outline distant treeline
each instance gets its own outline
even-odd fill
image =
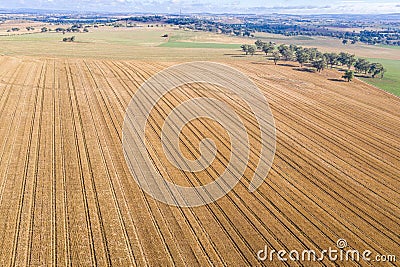
[[[206,19],[190,17],[178,17],[156,16],[140,16],[128,18],[129,20],[147,23],[161,22],[176,25],[188,29],[222,33],[239,36],[254,36],[254,32],[262,32],[285,35],[286,36],[296,36],[300,35],[307,36],[324,36],[338,38],[344,40],[344,44],[348,43],[353,44],[360,42],[368,44],[373,44],[400,45],[400,29],[372,30],[361,30],[360,32],[348,31],[339,31],[327,28],[327,26],[323,27],[317,26],[291,24],[286,22],[278,22],[274,21],[268,22],[263,21],[259,22],[255,21],[247,22],[239,24],[229,24],[211,20],[212,19]],[[334,23],[332,27],[337,26]]]

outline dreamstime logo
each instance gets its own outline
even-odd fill
[[[123,149],[125,158],[134,179],[143,190],[154,198],[169,205],[184,207],[192,207],[204,205],[213,202],[227,194],[238,182],[243,175],[248,165],[251,147],[247,130],[241,118],[229,104],[212,97],[196,97],[178,104],[168,115],[161,129],[161,139],[162,147],[167,159],[178,169],[187,172],[195,173],[204,170],[210,166],[216,156],[217,150],[214,141],[208,137],[201,140],[199,145],[200,157],[194,160],[189,159],[183,155],[179,145],[180,141],[179,137],[184,126],[193,120],[206,118],[214,121],[221,125],[230,137],[230,158],[225,170],[217,179],[205,185],[189,187],[178,185],[163,178],[157,170],[152,161],[146,146],[145,130],[150,114],[160,100],[173,90],[185,85],[198,84],[207,84],[223,88],[246,104],[251,109],[251,116],[255,118],[260,146],[259,157],[249,188],[250,193],[256,190],[264,181],[271,167],[275,152],[275,126],[273,117],[267,101],[262,93],[252,81],[245,75],[237,70],[222,64],[207,62],[194,62],[172,66],[156,74],[147,80],[138,90],[133,97],[126,111],[123,128]]]
[[[336,244],[339,249],[342,249],[347,247],[348,245],[346,240],[344,239],[338,239],[337,242],[337,244]]]
[[[276,250],[272,249],[265,245],[264,249],[259,250],[257,253],[257,259],[260,261],[272,261],[276,259],[283,262],[288,261],[322,261],[325,259],[335,262],[336,261],[351,261],[360,262],[360,260],[371,262],[396,262],[396,255],[392,254],[375,254],[369,250],[365,250],[361,251],[348,247],[348,243],[345,239],[339,238],[336,243],[336,247],[330,247],[327,249],[316,251],[311,249],[307,250],[289,250],[291,251],[283,250]]]

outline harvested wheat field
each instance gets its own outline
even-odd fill
[[[199,154],[198,141],[205,137],[213,138],[219,152],[216,159],[208,169],[198,173],[187,173],[171,168],[162,153],[160,142],[160,125],[172,108],[185,99],[201,96],[213,97],[230,103],[244,121],[253,146],[245,175],[231,192],[214,203],[196,208],[182,208],[170,206],[157,201],[142,191],[131,176],[122,151],[121,131],[126,107],[138,87],[149,77],[173,63],[79,59],[17,58],[2,56],[0,62],[0,266],[7,266],[209,266],[253,266],[257,265],[280,266],[378,266],[382,263],[364,261],[332,262],[325,258],[321,261],[279,261],[275,255],[272,262],[257,260],[257,252],[265,247],[276,250],[325,250],[336,245],[338,238],[346,239],[349,249],[370,250],[373,255],[400,255],[400,99],[357,80],[349,83],[339,81],[341,72],[326,70],[321,74],[298,71],[286,66],[275,66],[269,63],[230,60],[225,63],[247,74],[265,94],[275,119],[277,134],[276,154],[272,168],[265,182],[252,194],[247,189],[257,158],[257,128],[245,105],[233,94],[228,94],[222,89],[196,84],[178,88],[163,99],[151,113],[147,135],[152,148],[150,154],[163,177],[183,185],[205,184],[216,178],[229,160],[229,138],[219,125],[205,119],[191,122],[182,130],[182,152],[195,158]],[[381,266],[396,266],[394,261]]]

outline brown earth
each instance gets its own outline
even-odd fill
[[[256,253],[266,245],[273,250],[313,249],[318,252],[335,246],[339,238],[346,239],[350,248],[362,251],[368,249],[375,254],[394,254],[400,257],[400,185],[400,102],[398,98],[356,80],[349,83],[341,81],[339,71],[324,70],[321,74],[299,71],[287,66],[275,66],[268,63],[229,60],[228,64],[247,74],[263,91],[272,109],[277,129],[277,150],[273,166],[263,185],[251,194],[247,188],[257,161],[257,132],[254,120],[241,101],[234,96],[213,88],[190,86],[178,89],[166,97],[153,111],[148,126],[148,137],[152,146],[150,153],[164,178],[183,184],[200,184],[215,179],[226,165],[229,150],[228,137],[218,126],[207,120],[196,120],[181,132],[185,153],[198,155],[198,141],[203,136],[213,137],[221,150],[211,168],[196,174],[169,169],[159,143],[160,124],[174,105],[194,96],[216,97],[232,104],[245,122],[253,147],[245,176],[228,195],[210,205],[194,208],[176,208],[156,201],[142,191],[132,178],[124,159],[121,142],[124,112],[132,96],[146,78],[173,63],[127,61],[29,58],[15,58],[2,56],[0,62],[0,266],[134,266],[138,265],[165,266],[224,266],[282,265],[297,266],[377,266],[377,262],[308,262],[278,261],[276,255],[272,263],[258,261]]]

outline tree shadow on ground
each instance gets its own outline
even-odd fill
[[[368,74],[363,74],[355,73],[355,75],[354,73],[355,77],[360,78],[368,78],[368,79],[372,77],[367,75]]]
[[[296,65],[285,63],[278,63],[277,65],[281,66],[292,67],[296,67]]]
[[[348,82],[344,80],[343,79],[333,78],[328,78],[329,81],[340,82]]]
[[[267,63],[269,62],[265,61],[263,62],[261,61],[259,62],[251,62],[251,64],[264,65],[271,65]]]
[[[302,68],[293,68],[293,70],[304,72],[315,73],[316,71],[315,69],[307,68],[308,67],[304,67]]]

